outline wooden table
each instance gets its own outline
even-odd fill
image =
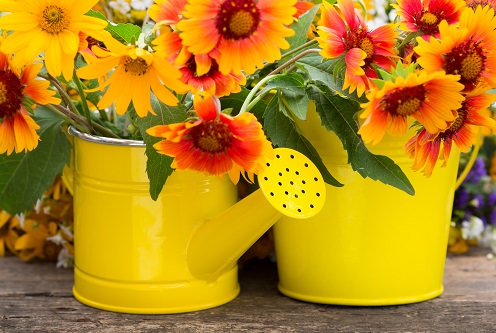
[[[0,258],[0,332],[172,332],[382,332],[454,332],[459,333],[496,332],[496,260],[487,260],[485,250],[472,250],[467,255],[448,255],[445,274],[445,292],[441,297],[417,304],[381,307],[351,307],[314,304],[297,301],[279,294],[276,287],[277,273],[275,264],[266,260],[250,260],[240,271],[241,294],[234,301],[216,308],[192,313],[169,315],[137,315],[113,313],[91,308],[81,304],[72,297],[71,290],[73,279],[72,269],[55,268],[54,263],[38,263],[26,264],[13,257]]]

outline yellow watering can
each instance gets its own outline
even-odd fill
[[[210,308],[229,302],[238,295],[237,259],[284,214],[293,218],[307,218],[318,214],[325,201],[326,187],[318,170],[304,155],[286,148],[276,149],[276,157],[267,163],[266,172],[257,176],[261,188],[237,203],[237,188],[226,178],[206,175],[191,171],[176,171],[168,179],[157,202],[149,197],[149,184],[145,169],[146,165],[145,146],[141,141],[119,140],[90,136],[70,127],[69,131],[74,137],[74,157],[72,170],[64,175],[74,194],[75,276],[73,293],[77,300],[92,307],[119,312],[149,314],[186,312]]]

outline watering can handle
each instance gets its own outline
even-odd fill
[[[472,168],[478,155],[478,153],[482,144],[482,132],[480,128],[479,128],[477,136],[477,139],[474,145],[468,161],[463,170],[458,177],[455,186],[456,189],[461,185],[466,178],[468,174]]]

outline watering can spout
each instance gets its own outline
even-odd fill
[[[304,155],[294,150],[286,148],[277,148],[274,160],[269,161],[263,172],[258,174],[258,179],[260,188],[219,215],[202,223],[195,231],[188,245],[187,254],[187,262],[190,272],[205,279],[214,279],[227,269],[236,265],[238,259],[283,215],[299,219],[308,218],[318,213],[324,205],[325,199],[325,184],[320,173],[313,163]]]
[[[215,278],[226,269],[236,265],[238,259],[282,216],[264,197],[263,192],[256,191],[228,209],[219,216],[205,221],[201,227],[196,231],[189,244],[187,260],[189,269],[192,274],[206,278],[210,277]]]

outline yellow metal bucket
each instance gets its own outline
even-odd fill
[[[412,161],[405,155],[403,148],[406,138],[387,138],[377,146],[369,147],[374,153],[389,156],[401,167],[412,183],[417,193],[412,197],[397,189],[369,179],[364,179],[347,164],[347,155],[336,136],[322,128],[315,110],[309,110],[308,119],[300,125],[321,155],[330,172],[345,185],[341,188],[328,186],[325,206],[319,214],[305,221],[300,221],[284,217],[274,225],[275,248],[279,275],[279,290],[284,294],[293,298],[311,302],[331,304],[365,306],[402,304],[422,301],[434,298],[443,292],[443,275],[456,178],[459,160],[459,152],[453,152],[447,167],[443,168],[436,167],[430,179],[410,169]]]
[[[188,268],[186,256],[189,241],[195,229],[207,218],[225,210],[237,201],[237,192],[235,187],[228,179],[205,175],[191,171],[174,172],[169,178],[158,200],[154,202],[149,196],[149,183],[145,171],[146,163],[145,148],[142,142],[96,138],[72,131],[74,138],[74,172],[75,274],[73,293],[76,299],[85,304],[100,309],[118,312],[150,314],[160,314],[186,312],[210,308],[229,302],[239,294],[236,261],[208,280],[193,275]]]

